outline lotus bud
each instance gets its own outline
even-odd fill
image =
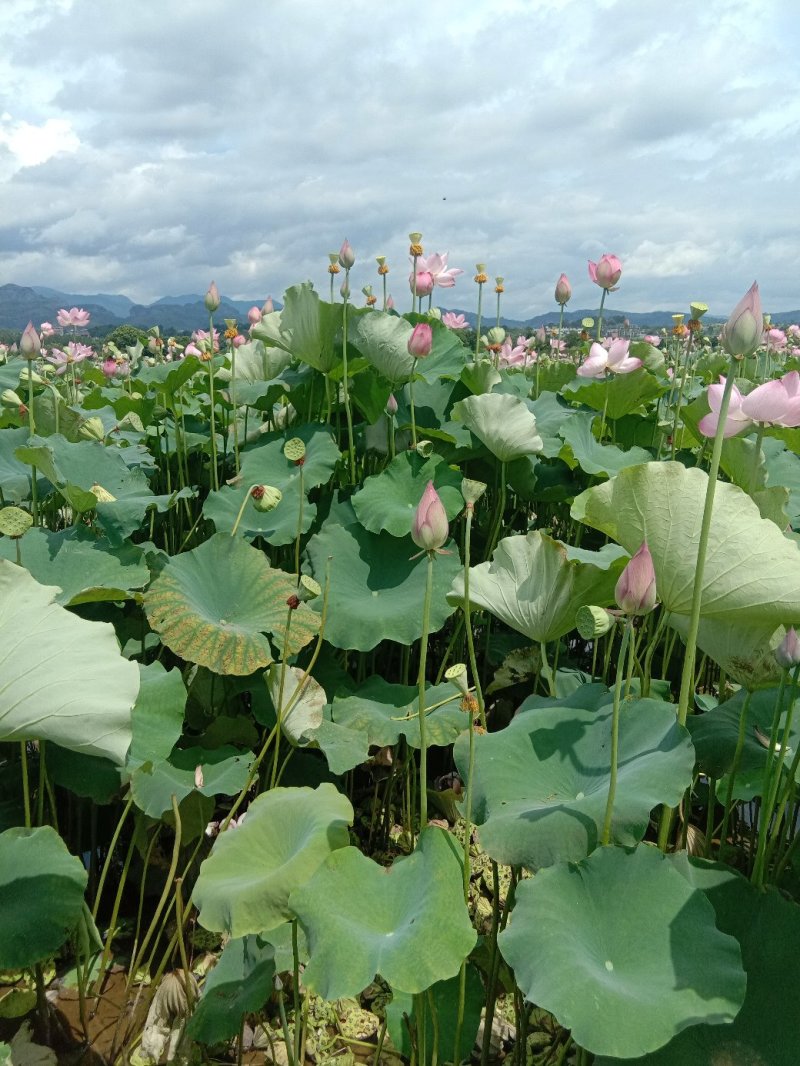
[[[250,491],[250,495],[256,510],[262,513],[267,513],[274,509],[280,502],[282,498],[282,492],[278,489],[271,486],[263,485],[256,485]]]
[[[800,664],[800,641],[794,627],[790,627],[787,631],[781,643],[775,651],[774,656],[778,664],[784,669],[788,670]]]
[[[41,341],[37,332],[30,321],[21,335],[19,350],[26,359],[33,360],[41,353]]]
[[[348,282],[346,278],[345,278],[340,287],[340,294],[344,300],[349,299],[350,293],[350,287]]]
[[[93,440],[103,442],[105,439],[105,429],[102,421],[98,416],[93,416],[84,421],[79,430],[79,435],[86,440]]]
[[[219,307],[221,302],[219,292],[215,282],[212,281],[204,298],[204,303],[207,310],[211,313],[215,312]]]
[[[253,325],[261,321],[262,317],[262,310],[255,305],[248,310],[247,318],[251,325]]]
[[[614,618],[606,608],[586,605],[580,608],[576,616],[576,627],[581,637],[585,640],[594,640],[606,634],[612,627],[614,623]]]
[[[275,309],[271,296],[268,296],[262,308],[262,316],[273,313]]]
[[[338,261],[340,266],[347,270],[351,269],[354,265],[355,261],[355,256],[352,248],[347,239],[345,239],[340,249],[338,256]]]
[[[412,525],[411,534],[414,543],[424,551],[434,551],[440,549],[447,540],[449,532],[449,528],[446,511],[431,479],[427,485],[416,511]]]
[[[428,312],[428,317],[440,321],[442,320],[442,312],[440,308],[436,307],[432,307]]]
[[[29,366],[21,368],[19,378],[21,384],[28,384],[29,380],[35,385],[41,385],[45,384],[45,379],[36,372],[31,369]]]
[[[232,344],[234,348],[238,348],[242,346],[247,343],[247,338],[243,335],[237,333],[232,340]]]
[[[733,357],[741,359],[755,351],[761,341],[763,332],[763,315],[757,281],[755,282],[739,302],[722,328],[720,335],[720,342],[727,353]]]
[[[605,253],[597,263],[589,260],[588,269],[590,279],[600,287],[608,291],[614,291],[621,276],[622,270],[622,263],[616,255]]]
[[[628,615],[644,615],[652,611],[656,604],[656,578],[651,555],[646,540],[628,563],[620,576],[615,589],[615,599],[621,610]]]
[[[23,401],[19,395],[12,389],[5,389],[0,396],[0,401],[5,405],[12,407],[19,407],[23,405]]]
[[[386,413],[391,417],[397,414],[398,404],[394,395],[390,394],[387,400],[385,408]]]
[[[555,302],[563,307],[569,300],[572,294],[571,286],[566,275],[562,273],[557,281],[555,289]]]
[[[395,303],[390,293],[387,299],[386,304],[387,310],[394,310],[395,306]]]
[[[487,333],[487,340],[490,345],[502,345],[506,338],[506,332],[504,328],[496,326],[489,329]]]
[[[461,492],[466,504],[473,507],[486,491],[487,485],[479,481],[463,478],[461,485]]]
[[[693,319],[698,321],[708,312],[708,304],[697,302],[692,302],[690,305],[690,314]]]
[[[202,765],[198,764],[195,769],[194,780],[195,788],[200,789],[204,787],[204,777]]]
[[[446,670],[444,677],[448,681],[464,696],[469,696],[469,689],[467,669],[465,663],[457,663]]]
[[[425,358],[430,354],[432,347],[433,339],[431,326],[426,323],[419,323],[414,328],[407,343],[408,352],[416,359]]]

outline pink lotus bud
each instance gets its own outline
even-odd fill
[[[203,772],[202,765],[197,765],[195,769],[194,778],[195,787],[199,789],[204,787],[204,776]]]
[[[794,628],[790,627],[787,631],[783,640],[774,653],[775,661],[784,669],[790,669],[800,664],[800,640]]]
[[[248,319],[251,324],[256,324],[262,320],[262,310],[255,305],[248,310]]]
[[[355,257],[354,252],[348,240],[345,239],[340,249],[338,259],[340,266],[347,270],[351,269],[355,262]]]
[[[198,346],[191,342],[186,346],[184,353],[187,357],[193,355],[199,357],[203,354]]]
[[[589,261],[588,270],[591,280],[600,287],[609,291],[614,291],[622,272],[622,265],[618,257],[612,254],[604,254],[597,263]]]
[[[219,292],[215,282],[212,281],[204,298],[204,303],[207,310],[211,313],[215,312],[219,307],[221,302]]]
[[[426,323],[420,323],[415,326],[413,331],[409,338],[407,345],[408,352],[416,359],[425,358],[430,354],[433,340],[431,326]]]
[[[274,305],[271,296],[268,296],[262,308],[262,315],[266,315],[274,312]]]
[[[742,358],[752,353],[761,343],[763,331],[763,315],[757,281],[751,287],[739,302],[722,328],[720,335],[720,341],[727,354],[737,358]]]
[[[390,294],[387,298],[386,305],[387,310],[394,310],[395,306],[395,303],[392,296]]]
[[[394,395],[390,394],[387,401],[385,411],[390,416],[394,416],[397,412],[398,408],[398,404],[396,399]]]
[[[340,287],[340,294],[344,300],[348,300],[351,292],[349,283],[346,276],[345,279],[342,283]]]
[[[419,548],[429,551],[437,550],[446,542],[449,532],[449,526],[445,510],[440,498],[433,485],[433,481],[429,481],[417,508],[412,526],[411,535],[414,542]]]
[[[566,275],[562,273],[557,281],[555,289],[555,301],[563,307],[569,300],[572,294],[571,286]]]
[[[416,295],[424,297],[430,295],[434,289],[435,280],[432,274],[428,271],[418,271],[416,275]],[[413,271],[409,278],[410,291],[414,292],[414,276]]]
[[[35,359],[39,354],[41,350],[41,341],[39,336],[31,322],[29,322],[22,334],[19,346],[19,349],[25,358],[31,360]]]
[[[242,334],[238,334],[233,338],[232,343],[234,348],[238,348],[247,343],[246,338]]]
[[[117,372],[117,364],[114,358],[109,358],[104,360],[101,367],[102,371],[106,378],[111,379]]]
[[[546,327],[542,325],[535,330],[535,336],[536,342],[542,344],[546,344],[548,337]]]
[[[631,615],[644,615],[652,611],[656,604],[656,579],[651,555],[646,540],[628,563],[620,576],[615,589],[615,599],[620,609],[625,613]]]

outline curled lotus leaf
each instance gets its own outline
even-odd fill
[[[486,447],[500,461],[509,462],[520,457],[541,452],[544,446],[537,429],[536,418],[526,403],[517,396],[499,393],[484,393],[462,399],[453,406],[452,419],[462,422]]]

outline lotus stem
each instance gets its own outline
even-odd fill
[[[235,469],[235,473],[238,477],[240,467],[238,425],[236,397],[236,346],[231,342],[231,379],[230,384],[231,400],[233,423],[233,436]]]
[[[348,370],[348,316],[349,268],[345,275],[345,294],[343,298],[343,392],[348,438],[348,454],[350,483],[355,485],[356,479],[352,418],[349,393]]]
[[[433,584],[433,570],[435,551],[429,549],[427,556],[426,584],[422,616],[422,631],[420,639],[420,657],[418,679],[418,715],[420,739],[420,768],[419,772],[420,794],[420,832],[426,827],[428,820],[427,791],[427,754],[426,731],[425,695],[427,652]]]
[[[752,695],[752,691],[748,689],[740,714],[737,741],[732,765],[729,774],[727,786],[724,813],[720,836],[719,860],[724,862],[724,855],[726,850],[728,829],[733,800],[734,787],[744,745],[747,719]]]
[[[417,434],[415,416],[414,389],[414,384],[417,360],[415,357],[412,366],[412,371],[409,383],[410,408],[412,435],[412,448],[416,449],[417,445]]]
[[[749,483],[748,493],[752,496],[756,489],[761,456],[761,449],[766,427],[766,423],[760,422],[758,427],[755,444],[755,449],[752,468]]]
[[[25,828],[28,829],[32,828],[30,799],[29,790],[29,779],[27,749],[27,741],[23,739],[20,743],[21,769]]]
[[[796,754],[791,765],[787,783],[781,794],[780,803],[776,808],[781,784],[784,764],[793,722],[800,665],[793,670],[790,692],[790,700],[779,750],[776,758],[776,743],[771,736],[765,780],[769,775],[769,791],[763,792],[761,816],[759,820],[759,839],[753,878],[754,884],[763,885],[766,876],[767,858],[779,839],[786,802],[793,788],[798,759]],[[784,701],[781,690],[772,731],[777,735],[775,725],[779,723]],[[777,808],[778,812],[774,828],[770,831],[770,823]],[[782,673],[782,688],[785,692],[785,681],[788,673],[785,669]]]
[[[117,888],[108,929],[99,965],[97,976],[93,984],[94,992],[97,996],[101,993],[107,967],[110,960],[113,939],[116,932],[117,923],[123,892],[126,884],[130,866],[135,848],[136,838],[136,832],[132,835]]]
[[[214,491],[218,491],[219,487],[217,460],[216,427],[215,422],[214,364],[214,335],[213,314],[209,314],[209,329],[210,355],[208,367],[209,371],[210,415],[211,449],[211,486]]]
[[[599,309],[596,336],[596,341],[600,343],[602,332],[603,312],[607,291],[604,287],[602,290],[601,300]]]
[[[92,909],[92,917],[96,922],[104,886],[123,825],[133,805],[133,795],[131,794],[127,800],[116,826],[109,846],[99,880]]]
[[[184,974],[184,980],[188,1011],[191,1012],[194,999],[194,990],[192,976],[187,954],[185,940],[183,932],[184,918],[184,907],[182,893],[183,878],[179,877],[175,879],[175,895],[176,929],[179,951]]]
[[[476,334],[475,357],[477,361],[479,356],[481,323],[482,313],[482,300],[483,282],[478,282],[478,298],[476,322]]]
[[[619,726],[622,684],[625,671],[625,658],[632,631],[633,620],[632,616],[628,616],[626,621],[617,661],[612,718],[610,770],[609,788],[603,830],[601,840],[603,846],[610,844],[611,839],[613,812],[616,792],[618,769],[619,737]]]

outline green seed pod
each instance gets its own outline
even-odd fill
[[[581,637],[586,640],[593,640],[606,634],[612,627],[614,623],[614,618],[605,608],[594,606],[583,606],[578,611],[576,617],[576,626]]]

